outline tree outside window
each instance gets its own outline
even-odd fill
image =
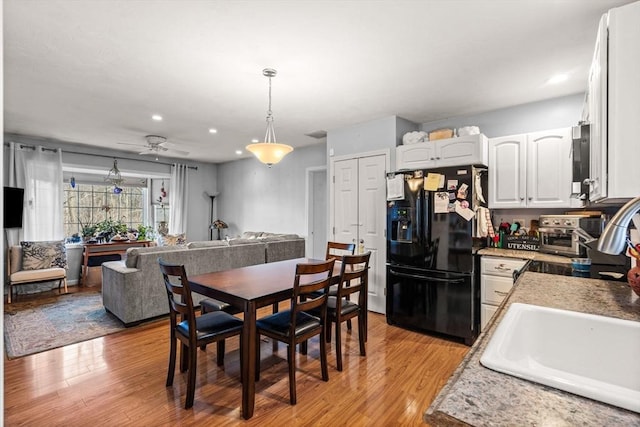
[[[65,188],[64,215],[64,228],[66,237],[76,234],[81,235],[83,227],[90,226],[108,219],[124,222],[129,229],[137,229],[138,225],[147,223],[145,202],[147,189],[138,187],[122,187],[124,191],[119,194],[113,194],[113,186],[101,185],[85,185],[77,183],[75,188]]]

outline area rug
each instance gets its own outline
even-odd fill
[[[5,305],[4,322],[4,339],[6,352],[9,359],[20,357],[111,334],[125,329],[122,323],[111,314],[107,313],[102,303],[102,295],[98,292],[80,292],[56,297],[52,302],[41,305],[16,308]]]

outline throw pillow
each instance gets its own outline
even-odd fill
[[[23,241],[21,243],[23,256],[22,261],[22,270],[34,270],[58,267],[63,268],[67,267],[66,249],[63,241]]]
[[[163,245],[164,246],[182,246],[186,245],[187,241],[186,240],[186,235],[185,233],[181,233],[176,235],[168,234],[162,237]]]

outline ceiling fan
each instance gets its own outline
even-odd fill
[[[122,145],[130,145],[144,148],[145,149],[137,154],[143,155],[155,155],[158,161],[158,154],[174,155],[185,156],[190,153],[173,147],[179,147],[175,144],[168,142],[166,137],[155,135],[147,135],[145,138],[147,143],[146,145],[123,143],[118,143]]]

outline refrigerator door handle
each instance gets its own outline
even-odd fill
[[[438,278],[412,274],[403,273],[390,269],[389,271],[391,275],[404,278],[423,280],[426,280],[434,282],[455,283],[463,282],[464,280],[463,278],[449,279]]]
[[[422,197],[424,197],[425,193],[420,191],[416,200],[416,213],[415,217],[416,225],[416,233],[417,241],[423,246],[423,225],[424,227],[423,220],[423,202]]]

